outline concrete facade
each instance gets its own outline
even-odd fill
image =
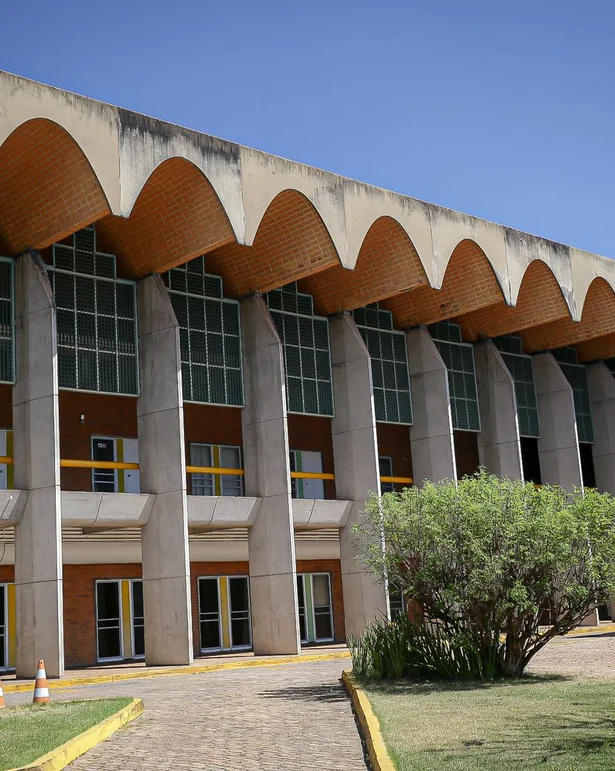
[[[193,661],[187,503],[179,327],[161,277],[154,275],[141,280],[137,287],[137,300],[139,331],[141,395],[137,403],[141,490],[153,496],[149,519],[142,529],[143,594],[147,664],[153,665],[186,665]]]
[[[555,484],[569,490],[583,485],[573,394],[568,381],[551,353],[543,353],[534,357],[534,367],[541,433],[538,444],[542,481],[546,484]]]
[[[438,482],[443,480],[457,478],[448,377],[447,370],[434,342],[426,329],[419,328],[408,331],[406,335],[414,414],[414,423],[410,431],[415,484],[420,485],[426,481]]]
[[[481,430],[477,436],[480,462],[489,472],[511,479],[523,479],[523,472],[516,400],[514,382],[499,352],[493,343],[488,340],[476,345],[474,350],[480,411]]]
[[[295,550],[291,498],[290,470],[283,356],[282,344],[262,297],[251,297],[242,301],[242,322],[246,404],[242,417],[245,464],[245,493],[262,498],[254,525],[249,529],[248,542],[252,599],[253,647],[257,654],[294,654],[300,650]]]
[[[604,362],[597,362],[590,365],[587,370],[595,437],[595,442],[592,447],[595,477],[597,488],[615,496],[615,378]]]
[[[380,494],[380,485],[372,377],[370,355],[350,314],[343,314],[332,318],[330,323],[331,357],[336,414],[332,421],[333,444],[336,469],[336,489],[339,496],[352,502],[345,525],[340,532],[340,547],[347,633],[356,637],[371,621],[389,616],[387,592],[383,584],[377,583],[358,558],[357,536],[353,531],[353,524],[361,522],[365,500],[370,493]]]

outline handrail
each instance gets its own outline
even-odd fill
[[[291,478],[298,479],[309,479],[330,480],[334,480],[335,478],[334,474],[330,473],[304,472],[292,471],[290,473]]]
[[[0,463],[9,464],[13,464],[13,457],[9,456],[0,456]]]
[[[126,470],[138,470],[140,464],[115,461],[78,460],[76,459],[60,459],[60,466],[65,468],[104,469],[117,470],[115,469]]]
[[[242,469],[232,468],[222,468],[203,466],[186,466],[186,472],[191,474],[195,473],[229,475],[243,476],[246,472]]]
[[[381,476],[380,481],[382,482],[406,484],[412,484],[414,479],[410,477],[390,476]]]

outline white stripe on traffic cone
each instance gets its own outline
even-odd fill
[[[41,704],[48,703],[50,699],[48,686],[44,662],[43,660],[39,660],[37,668],[33,699],[33,704]]]

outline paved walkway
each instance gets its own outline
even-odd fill
[[[574,636],[558,637],[553,640],[532,659],[528,668],[530,672],[539,673],[550,673],[576,677],[607,678],[615,678],[615,633],[611,631]]]
[[[138,696],[144,699],[145,714],[75,762],[70,769],[93,771],[254,771],[366,771],[363,750],[349,702],[339,682],[341,671],[348,663],[347,658],[329,661],[232,670],[188,676],[172,676],[63,689],[51,692],[54,699],[92,698],[120,695]],[[11,703],[30,700],[31,694],[12,694]]]

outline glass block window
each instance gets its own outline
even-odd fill
[[[314,315],[312,296],[298,292],[296,282],[279,289],[267,293],[267,301],[271,316],[283,344],[285,369],[287,408],[289,412],[318,415],[333,416],[334,412],[328,319]]]
[[[573,393],[579,443],[594,443],[594,431],[586,367],[578,363],[575,347],[566,347],[554,350],[553,354],[572,389]]]
[[[15,324],[14,319],[14,265],[12,260],[0,257],[0,382],[7,383],[13,383],[15,378],[14,347]]]
[[[239,302],[223,297],[223,283],[221,277],[205,273],[205,260],[202,256],[166,272],[164,277],[180,329],[183,395],[185,401],[231,406],[244,406],[244,395],[242,369]]]
[[[58,368],[60,388],[130,395],[139,394],[135,282],[116,278],[116,256],[99,252],[96,247],[96,234],[93,226],[75,233],[70,244],[55,244],[52,249],[52,264],[47,266],[57,311]]]
[[[520,437],[540,438],[540,427],[532,357],[523,353],[522,342],[520,337],[512,335],[506,335],[492,340],[500,352],[506,366],[514,382]]]
[[[369,352],[371,359],[376,420],[383,422],[402,424],[412,424],[412,414],[409,375],[405,333],[393,329],[393,321],[391,312],[380,309],[377,303],[366,307],[357,309],[353,313],[354,320]]]
[[[453,428],[460,430],[473,431],[480,431],[480,420],[473,348],[471,344],[462,343],[461,326],[448,322],[439,322],[428,326],[428,330],[435,343],[447,369],[448,373]]]

